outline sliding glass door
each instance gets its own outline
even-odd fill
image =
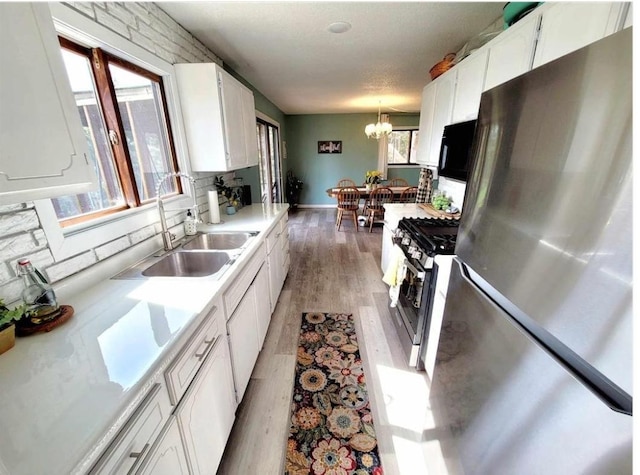
[[[280,154],[280,135],[278,126],[261,118],[257,118],[257,129],[260,163],[260,175],[261,197],[263,203],[278,203],[283,202],[282,175],[282,168]]]

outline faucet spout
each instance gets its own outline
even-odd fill
[[[175,237],[168,229],[164,207],[160,192],[163,185],[167,178],[180,177],[188,179],[191,187],[191,193],[193,201],[192,207],[194,218],[196,222],[199,222],[198,206],[197,205],[196,198],[195,179],[191,176],[185,173],[179,172],[173,172],[163,175],[156,185],[156,203],[159,215],[161,228],[162,228],[162,238],[165,251],[173,250]]]

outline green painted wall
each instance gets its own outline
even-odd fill
[[[372,139],[368,139],[364,133],[364,126],[377,120],[377,114],[324,114],[322,115],[301,115],[287,116],[286,122],[287,136],[287,167],[304,182],[303,190],[300,199],[300,204],[315,205],[334,204],[336,200],[326,195],[326,190],[336,184],[338,180],[344,177],[351,178],[357,183],[363,183],[366,171],[377,168],[378,141]],[[324,140],[342,140],[342,154],[317,154],[317,142]],[[389,177],[402,177],[417,185],[420,168],[403,168],[390,170]],[[415,114],[407,115],[390,115],[390,122],[395,125],[418,125],[420,116]]]

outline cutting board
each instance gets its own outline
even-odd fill
[[[436,218],[451,219],[460,219],[460,213],[451,214],[443,211],[437,210],[429,203],[417,203],[418,206],[425,211],[431,216]]]

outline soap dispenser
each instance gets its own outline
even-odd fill
[[[196,222],[191,212],[191,210],[187,210],[187,215],[184,221],[184,227],[185,235],[190,236],[196,235],[197,231]]]

